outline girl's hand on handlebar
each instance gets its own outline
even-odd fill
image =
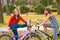
[[[27,30],[30,30],[32,28],[27,28]]]
[[[28,30],[30,30],[32,26],[31,24],[27,29]]]

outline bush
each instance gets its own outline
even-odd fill
[[[17,6],[22,5],[26,4],[25,5],[27,4],[27,0],[16,0],[15,3]]]
[[[52,12],[57,12],[57,8],[52,8]]]
[[[12,12],[15,8],[15,6],[14,5],[10,5],[9,7],[10,9],[10,13],[12,13]]]
[[[34,12],[34,10],[29,10],[30,12]]]
[[[53,4],[53,0],[40,0],[40,3],[46,7],[47,6]],[[49,3],[49,4],[48,5],[48,3]]]
[[[52,7],[53,8],[57,8],[57,6],[55,2],[53,2]]]
[[[52,6],[52,10],[53,12],[57,12],[57,8],[56,3],[53,3]]]
[[[29,12],[29,8],[24,5],[21,5],[20,7],[20,11],[22,14],[27,13]]]
[[[41,4],[33,10],[35,11],[35,12],[39,14],[43,14],[44,10],[45,7]]]
[[[3,12],[7,12],[7,5],[4,5],[3,8]]]

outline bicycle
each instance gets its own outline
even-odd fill
[[[42,21],[41,20],[35,23],[37,24],[33,27],[35,27],[35,32],[38,34],[40,34],[41,40],[53,40],[53,34],[52,36],[46,33],[39,29],[40,25],[39,24],[41,23],[38,23]],[[60,33],[57,34],[58,38],[56,39],[60,40]]]
[[[6,33],[3,31],[5,34],[0,35],[0,40],[10,40],[14,40],[15,37],[18,37],[19,40],[41,40],[39,35],[33,32],[30,32],[30,27],[31,29],[30,25],[30,21],[29,19],[27,26],[28,24],[29,30],[25,31],[22,35],[23,36],[17,36],[15,35],[11,37],[9,34],[9,33],[6,32]],[[5,38],[6,36],[6,39]]]

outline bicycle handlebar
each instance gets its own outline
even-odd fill
[[[27,26],[30,27],[31,25],[31,20],[28,20],[27,22]]]

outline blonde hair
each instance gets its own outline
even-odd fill
[[[12,12],[12,14],[14,14],[16,9],[20,15],[20,10],[18,6],[17,8],[15,8]]]
[[[18,20],[19,22],[20,17],[19,19],[20,15],[19,16],[20,12],[19,7],[18,7],[14,9],[12,13],[13,13],[14,17],[14,20],[16,20],[15,10],[16,11],[17,9],[18,12],[18,16],[17,14]]]

